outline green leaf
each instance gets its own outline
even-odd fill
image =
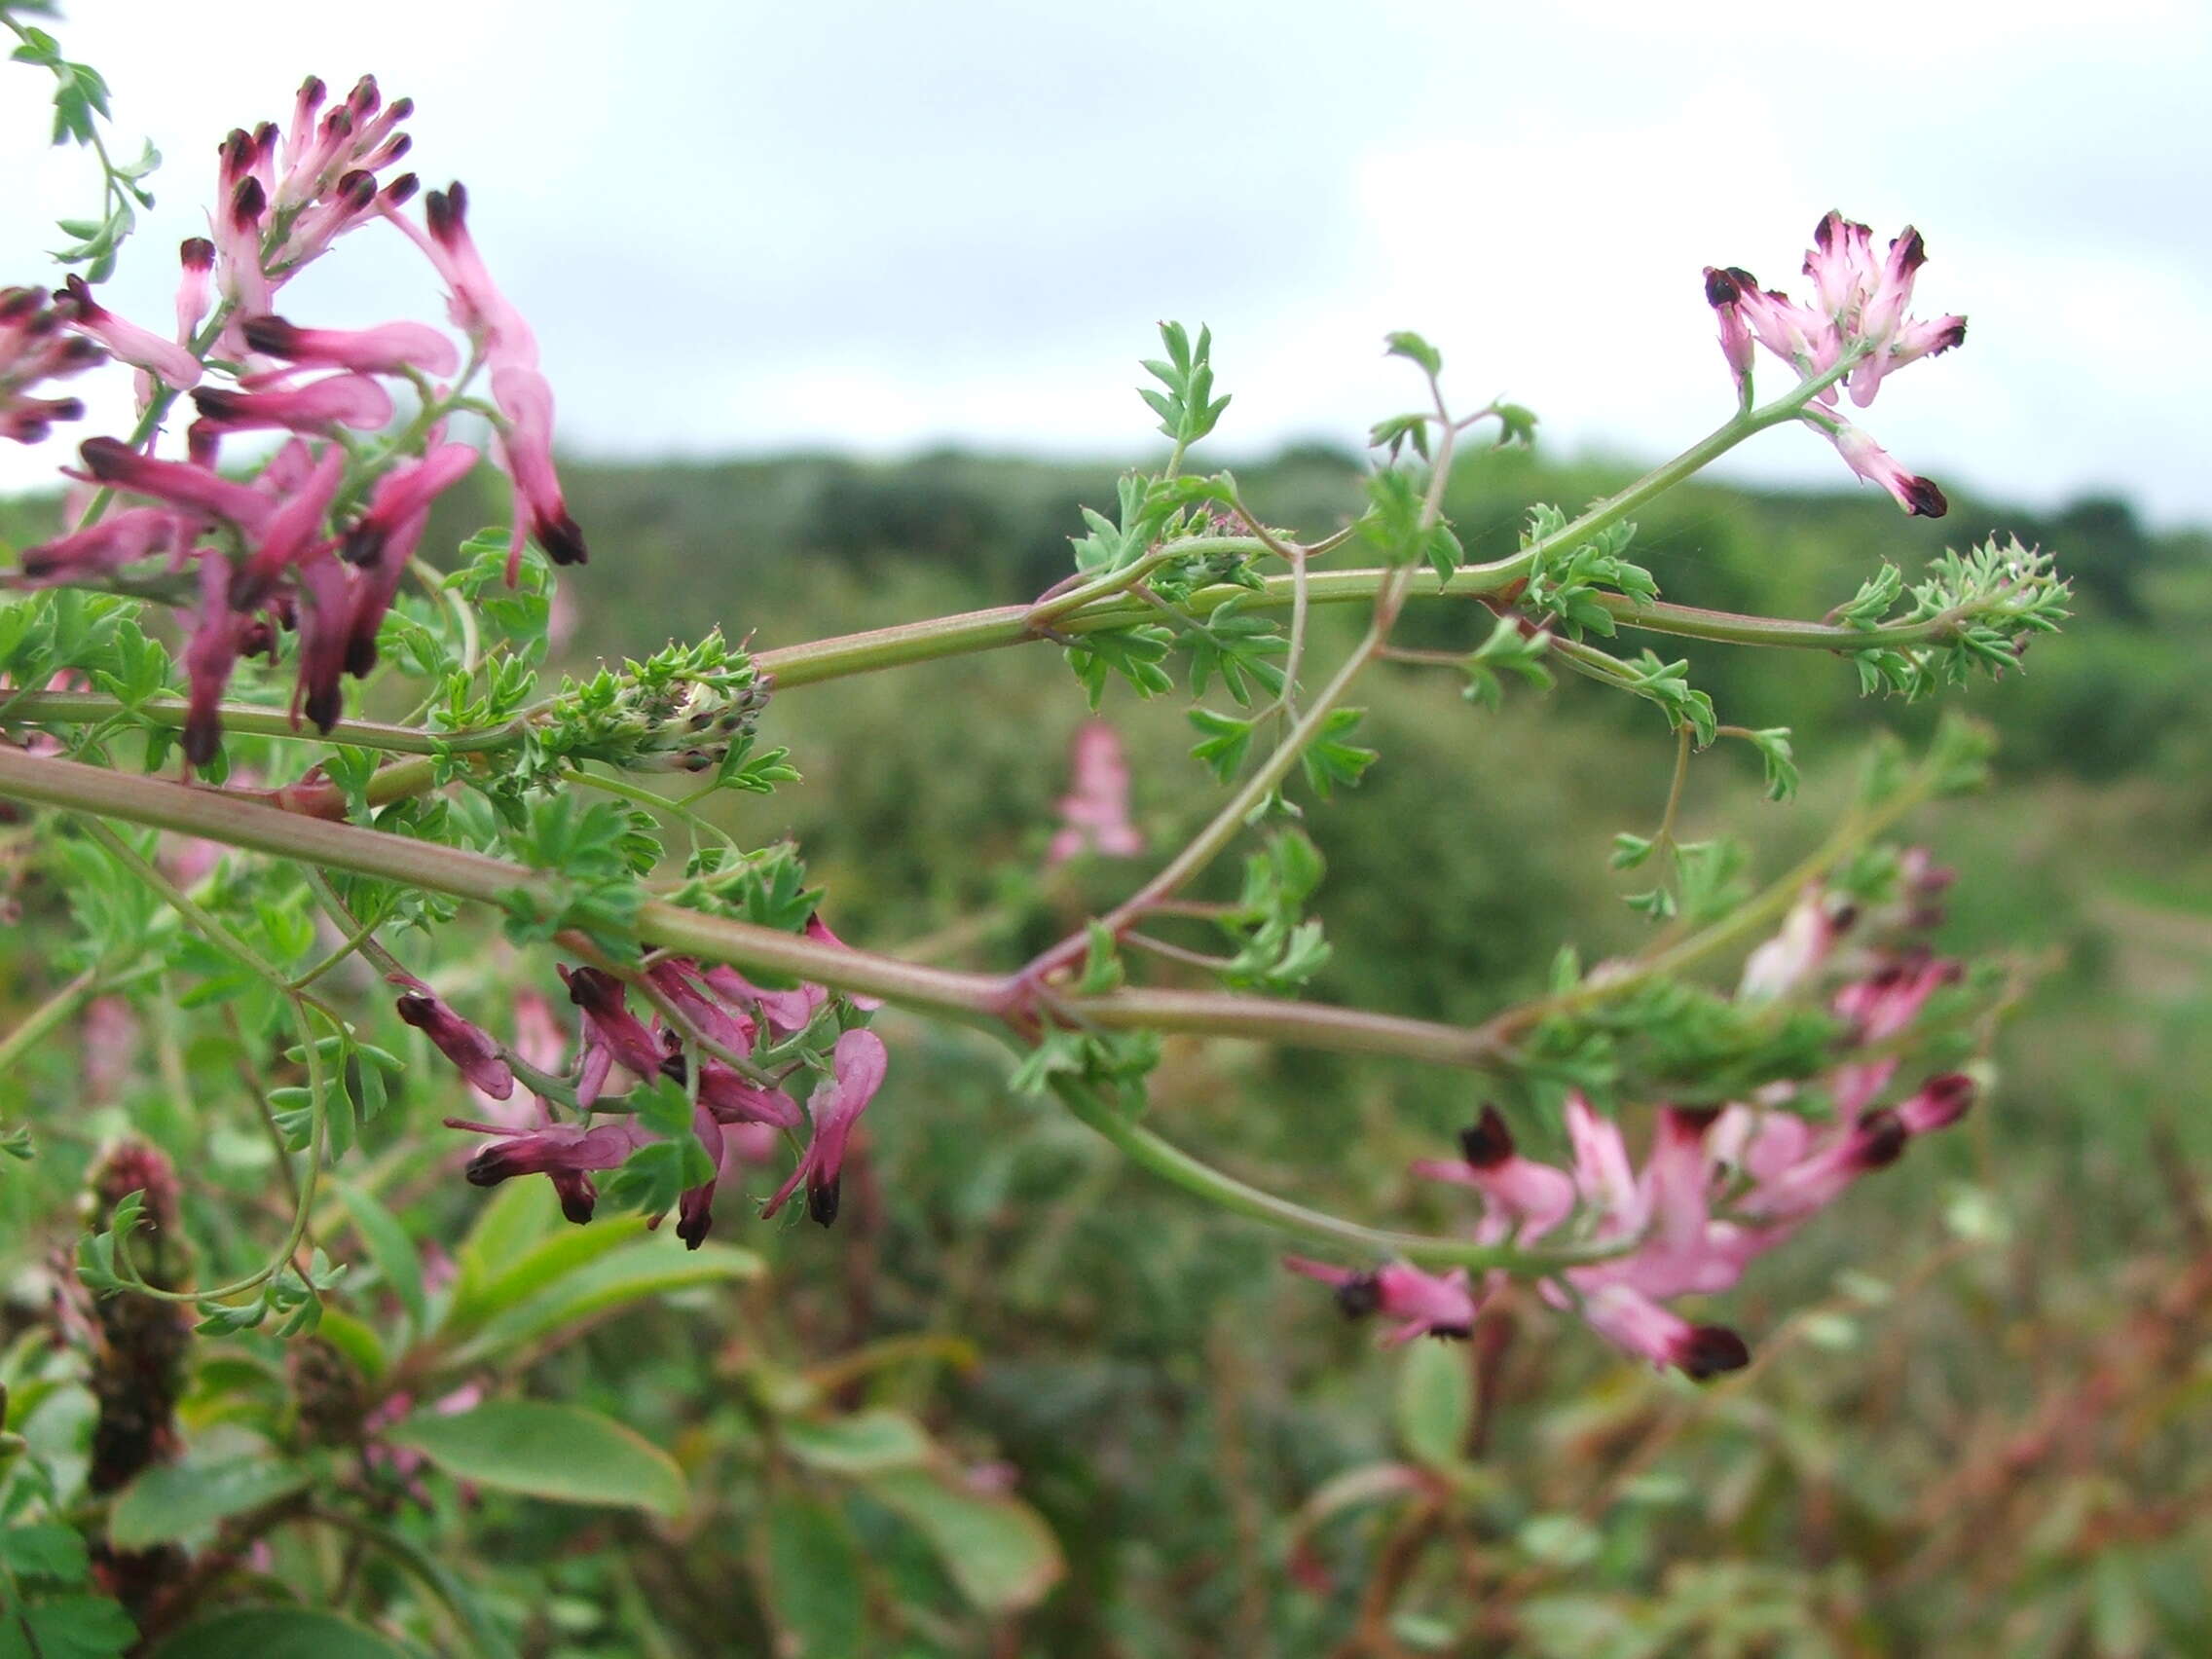
[[[415,1332],[424,1334],[428,1328],[428,1307],[419,1258],[402,1225],[373,1196],[350,1183],[339,1182],[336,1191],[378,1272],[405,1309]]]
[[[863,1476],[926,1464],[935,1451],[926,1430],[907,1414],[884,1407],[821,1420],[788,1419],[780,1427],[783,1444],[796,1459],[823,1472],[850,1476]]]
[[[784,1640],[777,1650],[793,1659],[861,1659],[866,1638],[866,1597],[858,1593],[867,1566],[855,1535],[839,1508],[795,1493],[780,1492],[770,1497],[765,1518],[767,1590],[774,1620]]]
[[[1414,1458],[1435,1469],[1450,1470],[1463,1464],[1474,1413],[1474,1389],[1466,1351],[1462,1345],[1441,1342],[1419,1342],[1408,1347],[1399,1373],[1396,1405],[1396,1423],[1400,1440]]]
[[[564,1341],[580,1333],[585,1322],[639,1301],[700,1285],[757,1277],[765,1269],[758,1255],[739,1247],[709,1242],[686,1252],[671,1237],[653,1236],[577,1265],[571,1256],[559,1275],[547,1275],[540,1290],[494,1314],[453,1356],[452,1364],[463,1368],[557,1335]],[[530,1272],[500,1286],[498,1295],[537,1278]],[[577,1230],[575,1236],[588,1236],[602,1231],[599,1226]],[[605,1227],[621,1244],[626,1230]],[[494,1294],[478,1304],[480,1309],[498,1298]]]
[[[47,1522],[0,1530],[0,1563],[18,1576],[50,1580],[66,1585],[82,1582],[89,1574],[89,1554],[83,1537],[72,1528],[59,1523]]]
[[[983,1611],[1004,1615],[1037,1605],[1065,1573],[1065,1562],[1056,1539],[1033,1508],[1010,1496],[977,1493],[953,1474],[915,1468],[877,1475],[865,1482],[865,1491],[914,1526],[929,1539],[949,1575],[967,1598]]]
[[[409,1652],[365,1628],[326,1611],[293,1606],[259,1606],[226,1611],[182,1629],[156,1649],[153,1659],[409,1659]]]
[[[131,1619],[116,1602],[96,1595],[77,1594],[45,1599],[20,1608],[0,1609],[0,1659],[111,1659],[136,1644],[138,1633]]]
[[[1431,379],[1441,373],[1441,353],[1419,334],[1410,331],[1396,331],[1385,336],[1385,355],[1404,358],[1417,364]]]
[[[1301,753],[1300,760],[1309,783],[1323,800],[1330,798],[1337,786],[1356,786],[1365,770],[1379,757],[1376,751],[1344,741],[1362,719],[1363,710],[1340,708],[1329,712],[1313,741]]]
[[[682,1474],[672,1458],[632,1430],[610,1419],[571,1405],[500,1400],[460,1414],[416,1413],[383,1434],[385,1443],[419,1452],[450,1475],[487,1487],[558,1501],[640,1507],[672,1518],[682,1513],[687,1499]]]
[[[1222,783],[1229,783],[1242,769],[1255,730],[1250,720],[1216,713],[1201,706],[1187,711],[1190,723],[1202,735],[1190,754],[1207,766]]]
[[[305,1466],[262,1457],[240,1457],[211,1462],[186,1461],[148,1468],[122,1491],[110,1515],[109,1538],[117,1548],[131,1550],[201,1536],[224,1519],[254,1510],[307,1488],[313,1476]]]

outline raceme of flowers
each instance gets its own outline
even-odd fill
[[[219,704],[239,659],[257,653],[276,662],[282,634],[297,634],[294,710],[327,733],[343,710],[341,680],[375,668],[379,628],[424,532],[433,501],[472,470],[478,449],[447,437],[447,412],[470,406],[490,418],[492,455],[513,485],[510,583],[527,536],[560,564],[584,562],[585,539],[566,506],[552,460],[554,402],[530,328],[498,288],[469,234],[463,187],[426,193],[421,223],[402,211],[419,189],[414,173],[379,180],[409,150],[407,98],[386,102],[370,76],[326,110],[326,88],[313,77],[301,88],[289,125],[234,130],[222,145],[211,235],[183,242],[173,339],[115,315],[73,275],[56,297],[24,287],[0,292],[0,433],[28,444],[84,411],[79,399],[31,396],[31,387],[111,357],[137,370],[140,434],[86,439],[75,478],[100,488],[75,530],[23,552],[21,573],[34,586],[101,578],[152,557],[197,576],[197,607],[186,655],[190,705],[181,747],[194,766],[212,760],[220,739]],[[419,245],[446,286],[449,319],[468,340],[467,357],[443,330],[410,319],[350,331],[299,326],[275,311],[282,285],[346,236],[381,220]],[[254,478],[242,481],[220,470],[226,437],[262,431],[289,434]],[[156,456],[162,413],[186,390],[195,408],[179,460]],[[477,375],[489,384],[490,406],[463,402]],[[417,410],[403,422],[394,387],[412,394]],[[203,373],[218,367],[235,385],[203,386]]]
[[[1747,1365],[1750,1349],[1734,1329],[1693,1320],[1667,1305],[1676,1299],[1730,1289],[1754,1258],[1780,1245],[1866,1173],[1896,1161],[1912,1139],[1955,1124],[1972,1105],[1975,1084],[1960,1072],[1932,1077],[1895,1105],[1878,1105],[1900,1062],[1886,1057],[1843,1063],[1822,1080],[1833,1116],[1822,1124],[1791,1110],[1801,1087],[1787,1082],[1719,1108],[1660,1108],[1641,1169],[1634,1169],[1621,1129],[1578,1092],[1568,1094],[1564,1115],[1572,1158],[1567,1169],[1525,1157],[1494,1106],[1461,1136],[1461,1160],[1416,1161],[1415,1174],[1473,1190],[1484,1205],[1472,1235],[1480,1244],[1570,1244],[1593,1259],[1542,1276],[1537,1292],[1550,1306],[1574,1313],[1623,1351],[1701,1380]],[[1384,1342],[1402,1343],[1421,1335],[1464,1339],[1508,1276],[1493,1271],[1477,1283],[1463,1268],[1440,1274],[1401,1262],[1363,1272],[1292,1256],[1290,1270],[1333,1286],[1347,1316],[1379,1315],[1393,1324]],[[1846,1022],[1854,1049],[1881,1045],[1912,1026],[1933,992],[1957,977],[1957,964],[1917,949],[1887,953],[1833,993],[1831,1011]],[[1747,962],[1740,999],[1768,1002],[1811,978],[1861,918],[1817,889],[1804,895],[1779,935]],[[1949,879],[1917,853],[1906,863],[1906,891],[1922,902]],[[1926,921],[1924,903],[1907,920]]]
[[[1070,792],[1057,802],[1061,822],[1047,851],[1046,866],[1051,868],[1089,851],[1105,857],[1129,858],[1143,853],[1143,836],[1129,820],[1130,773],[1120,739],[1111,723],[1093,719],[1080,726],[1069,744]]]
[[[1878,259],[1869,228],[1831,210],[1817,226],[1802,271],[1814,280],[1815,299],[1806,305],[1777,290],[1761,290],[1751,274],[1738,267],[1705,269],[1707,298],[1717,313],[1721,348],[1748,404],[1754,342],[1789,364],[1800,376],[1816,376],[1836,368],[1850,352],[1856,357],[1841,383],[1857,407],[1869,406],[1886,377],[1921,358],[1941,353],[1965,341],[1966,318],[1952,314],[1926,320],[1905,316],[1918,271],[1926,258],[1925,241],[1908,226]],[[1909,513],[1938,518],[1948,503],[1937,485],[1905,469],[1836,409],[1836,386],[1830,385],[1799,418],[1830,439],[1856,474],[1886,489]]]
[[[884,1083],[889,1055],[881,1038],[862,1024],[840,1026],[882,1006],[862,994],[835,998],[818,983],[783,990],[758,986],[732,968],[664,956],[643,972],[655,999],[680,1017],[639,1017],[622,978],[590,966],[558,970],[584,1026],[578,1053],[564,1074],[585,1120],[558,1123],[551,1102],[537,1096],[538,1126],[516,1131],[516,1124],[448,1119],[448,1125],[496,1135],[466,1163],[467,1180],[486,1187],[528,1173],[548,1176],[571,1222],[589,1222],[599,1196],[593,1176],[618,1167],[664,1137],[632,1114],[591,1119],[603,1099],[617,1069],[644,1084],[659,1078],[690,1086],[689,1034],[747,1062],[744,1070],[700,1048],[690,1124],[713,1172],[681,1194],[677,1234],[694,1249],[709,1235],[716,1185],[740,1165],[772,1161],[787,1131],[809,1126],[809,1141],[788,1176],[759,1209],[772,1218],[803,1186],[808,1215],[827,1228],[838,1215],[841,1174],[854,1125]],[[508,1056],[548,1058],[543,1010],[518,1009],[519,1047],[509,1051],[409,976],[396,976],[404,989],[396,1008],[490,1102],[509,1101],[518,1081]],[[790,1047],[828,1043],[812,1054],[820,1075],[802,1106],[787,1086],[808,1067],[805,1056],[771,1063],[766,1051]],[[837,938],[817,916],[808,923],[808,936],[836,945]]]

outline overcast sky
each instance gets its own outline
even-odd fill
[[[157,214],[109,292],[115,308],[165,324],[178,239],[199,232],[223,131],[286,112],[306,71],[343,87],[363,69],[418,100],[413,162],[430,183],[465,179],[478,241],[539,337],[569,450],[598,456],[719,455],[833,444],[892,455],[944,442],[1090,455],[1141,454],[1149,419],[1128,389],[1161,316],[1213,325],[1227,458],[1304,436],[1357,443],[1368,422],[1410,404],[1411,371],[1379,355],[1387,329],[1425,332],[1466,405],[1503,390],[1540,413],[1547,444],[1659,457],[1723,418],[1730,395],[1698,275],[1711,262],[1793,283],[1810,225],[1832,204],[1891,235],[1909,219],[1929,240],[1916,311],[1969,314],[1968,346],[1888,383],[1863,423],[1901,461],[1945,483],[2049,504],[2092,489],[2129,494],[2157,521],[2211,520],[2212,8],[2197,0],[1696,8],[1608,2],[1400,6],[1124,0],[1107,6],[701,2],[586,8],[550,0],[415,0],[223,13],[168,0],[78,1],[54,28],[109,76],[123,144],[149,133],[166,154]],[[43,74],[0,64],[0,229],[13,255],[0,281],[46,280],[53,217],[90,209],[94,178],[80,152],[44,153]],[[282,310],[303,324],[436,314],[436,284],[397,236],[364,232],[285,291]],[[1836,482],[1847,475],[1824,441],[1794,428],[1765,435],[1727,466],[1735,477]],[[55,453],[0,455],[0,488],[31,482]]]

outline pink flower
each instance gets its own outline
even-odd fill
[[[651,1032],[628,1010],[623,984],[609,975],[591,967],[557,968],[567,986],[571,1003],[578,1007],[593,1034],[617,1062],[643,1081],[662,1075],[667,1055]]]
[[[563,1124],[493,1141],[471,1157],[464,1175],[471,1185],[492,1186],[521,1175],[543,1172],[553,1179],[567,1219],[578,1226],[591,1220],[597,1197],[590,1173],[618,1167],[653,1136],[631,1119],[592,1125]],[[456,1121],[454,1127],[477,1126]]]
[[[1754,342],[1743,313],[1745,281],[1740,281],[1738,272],[1705,267],[1706,297],[1716,313],[1721,350],[1745,400],[1749,400]]]
[[[1740,1335],[1721,1325],[1694,1325],[1628,1285],[1616,1283],[1601,1286],[1582,1299],[1578,1310],[1594,1330],[1620,1348],[1661,1367],[1672,1367],[1700,1382],[1749,1365],[1750,1352]]]
[[[27,393],[40,381],[73,375],[106,359],[106,354],[93,340],[64,330],[62,313],[51,307],[43,289],[16,287],[0,289],[0,434],[26,445],[43,440],[55,423],[82,419],[85,407],[79,398],[36,398]]]
[[[378,382],[361,374],[341,373],[286,389],[238,390],[203,388],[192,394],[203,421],[215,432],[274,429],[327,436],[341,426],[361,430],[379,430],[390,421],[395,410],[389,395]]]
[[[405,1022],[423,1031],[436,1049],[462,1073],[471,1087],[498,1101],[512,1096],[515,1079],[498,1045],[485,1031],[461,1017],[421,980],[406,975],[390,975],[388,980],[408,987],[396,1002],[396,1011]]]
[[[841,1170],[851,1128],[883,1084],[889,1058],[881,1039],[867,1029],[854,1029],[840,1035],[832,1051],[833,1076],[818,1087],[806,1104],[814,1126],[809,1146],[791,1174],[761,1209],[762,1217],[774,1216],[803,1181],[807,1189],[809,1216],[826,1228],[836,1219]]]
[[[406,568],[427,527],[430,503],[436,496],[466,475],[476,461],[476,451],[464,444],[440,444],[418,461],[400,463],[377,482],[367,510],[345,535],[342,549],[345,559],[360,569],[349,621],[346,671],[363,678],[376,666],[379,628],[393,600]]]
[[[1824,890],[1816,884],[1805,889],[1786,917],[1781,931],[1748,955],[1737,995],[1744,1002],[1769,1002],[1788,995],[1820,970],[1838,939],[1856,917],[1850,906],[1832,910]]]
[[[150,372],[171,387],[180,389],[196,386],[203,370],[197,358],[183,347],[118,316],[99,305],[82,276],[73,274],[65,279],[65,294],[55,302],[69,327],[102,344],[114,358]]]
[[[161,461],[141,455],[120,440],[95,436],[79,445],[86,474],[93,480],[200,513],[226,519],[249,535],[258,533],[270,518],[274,506],[268,496],[250,486],[226,480],[208,468],[183,462]]]
[[[1467,1271],[1459,1268],[1438,1276],[1405,1263],[1392,1263],[1373,1272],[1361,1272],[1299,1257],[1284,1257],[1283,1264],[1289,1271],[1335,1287],[1339,1305],[1348,1319],[1375,1314],[1397,1322],[1397,1328],[1383,1336],[1383,1346],[1397,1346],[1423,1335],[1459,1340],[1469,1338],[1481,1306],[1469,1290]]]
[[[1071,792],[1058,801],[1062,824],[1047,851],[1046,866],[1050,868],[1089,850],[1108,857],[1133,857],[1143,852],[1143,839],[1128,818],[1129,772],[1117,732],[1109,722],[1093,719],[1078,728],[1070,744]]]
[[[1802,268],[1815,286],[1815,303],[1803,306],[1778,291],[1760,291],[1749,271],[1707,268],[1708,299],[1720,313],[1723,350],[1747,402],[1751,358],[1744,332],[1808,378],[1825,374],[1851,353],[1854,360],[1845,378],[1853,402],[1863,408],[1872,401],[1884,377],[1921,358],[1963,343],[1966,319],[1952,314],[1926,322],[1904,316],[1918,271],[1926,258],[1925,240],[1910,227],[1890,243],[1886,257],[1876,259],[1869,228],[1831,211],[1820,221]],[[1912,514],[1935,517],[1947,510],[1942,493],[1932,483],[1903,470],[1865,435],[1833,414],[1837,390],[1832,384],[1819,391],[1801,418],[1830,438],[1856,473],[1883,486]]]
[[[529,326],[497,287],[468,231],[466,191],[457,182],[444,191],[425,195],[426,230],[388,208],[388,215],[422,249],[448,285],[450,318],[470,336],[490,372],[492,394],[504,420],[494,449],[514,486],[515,523],[508,575],[513,581],[526,535],[535,538],[552,560],[562,565],[585,563],[587,552],[582,534],[566,507],[552,460],[554,403],[550,387],[538,370],[537,347]]]
[[[132,507],[112,513],[88,528],[25,549],[20,557],[20,571],[35,585],[66,582],[109,573],[181,543],[178,515],[165,507]]]
[[[1911,516],[1942,517],[1948,510],[1947,498],[1932,480],[1910,473],[1878,446],[1868,433],[1832,414],[1808,415],[1807,420],[1829,438],[1855,474],[1885,489]]]
[[[215,255],[214,243],[206,238],[190,238],[181,242],[179,252],[181,273],[175,302],[178,345],[189,346],[207,313]]]
[[[1522,1237],[1534,1239],[1553,1229],[1574,1209],[1576,1198],[1574,1182],[1566,1172],[1519,1155],[1504,1120],[1494,1106],[1485,1104],[1478,1124],[1460,1133],[1464,1161],[1418,1161],[1412,1167],[1418,1175],[1469,1187],[1481,1193],[1494,1211],[1511,1220]]]
[[[425,324],[401,320],[362,330],[309,329],[297,327],[278,315],[248,318],[243,327],[247,343],[254,351],[301,365],[346,369],[356,374],[399,375],[413,372],[434,377],[450,377],[460,366],[459,350],[445,334]]]

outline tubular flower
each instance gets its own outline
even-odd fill
[[[118,316],[98,304],[82,276],[72,274],[65,279],[65,292],[55,302],[67,325],[103,346],[114,358],[150,372],[172,388],[183,389],[197,385],[203,372],[199,360],[182,346]]]
[[[567,986],[571,1001],[581,1010],[585,1021],[614,1060],[643,1081],[664,1074],[668,1057],[656,1037],[628,1010],[623,984],[611,976],[591,967],[570,968],[557,969]]]
[[[1398,1324],[1382,1339],[1385,1346],[1398,1346],[1423,1335],[1457,1340],[1469,1338],[1481,1305],[1469,1290],[1467,1272],[1459,1268],[1440,1276],[1399,1262],[1367,1272],[1299,1257],[1284,1257],[1283,1264],[1290,1271],[1334,1287],[1338,1303],[1347,1319],[1376,1314]]]
[[[414,372],[435,377],[452,376],[460,367],[459,350],[445,334],[424,323],[397,321],[360,330],[311,329],[298,327],[275,314],[248,318],[242,327],[248,346],[256,352],[301,365],[346,369],[356,374],[399,375]]]
[[[340,373],[288,389],[230,390],[203,388],[192,393],[202,421],[215,433],[271,429],[328,436],[341,426],[361,430],[379,430],[392,419],[394,407],[390,396],[377,381],[360,374]]]
[[[405,1022],[423,1031],[436,1049],[461,1071],[473,1088],[497,1100],[507,1100],[514,1091],[514,1077],[497,1043],[485,1031],[461,1017],[421,980],[404,974],[389,976],[389,981],[407,987],[396,1001],[396,1012]]]
[[[106,354],[92,339],[64,330],[62,313],[51,306],[45,290],[16,286],[0,290],[0,434],[25,445],[42,441],[55,423],[82,419],[84,403],[75,397],[45,398],[28,395],[29,388],[42,380],[70,376],[105,360]]]
[[[25,549],[20,557],[20,571],[34,585],[71,581],[87,575],[108,573],[181,544],[179,516],[166,508],[149,506],[120,510],[82,530]]]
[[[1088,850],[1107,857],[1133,857],[1143,852],[1143,837],[1128,820],[1129,772],[1118,734],[1109,722],[1094,719],[1079,727],[1070,744],[1071,790],[1058,803],[1062,823],[1047,850],[1046,865],[1049,869]]]
[[[204,238],[190,238],[181,242],[179,251],[180,275],[175,303],[177,328],[176,337],[179,347],[189,347],[208,310],[215,254],[214,242]]]
[[[842,1033],[832,1051],[833,1075],[806,1103],[814,1126],[809,1145],[793,1171],[760,1210],[764,1218],[776,1213],[803,1181],[808,1193],[808,1214],[824,1228],[832,1224],[838,1212],[841,1169],[851,1129],[884,1081],[889,1057],[881,1039],[870,1030],[857,1029]]]
[[[389,209],[387,213],[422,249],[448,286],[449,316],[471,337],[488,369],[494,400],[504,419],[495,451],[514,486],[515,521],[508,576],[513,581],[525,536],[534,537],[557,564],[584,564],[588,552],[580,530],[568,512],[552,461],[554,402],[550,387],[538,370],[537,346],[528,325],[493,281],[466,225],[466,190],[458,183],[425,196],[426,229]]]
[[[1877,257],[1869,228],[1832,210],[1820,221],[1802,268],[1816,289],[1813,304],[1802,304],[1776,290],[1760,290],[1752,275],[1737,267],[1706,269],[1707,298],[1719,315],[1723,352],[1748,405],[1751,340],[1768,350],[1807,379],[1825,374],[1850,360],[1842,380],[1855,405],[1868,406],[1888,374],[1963,343],[1967,322],[1955,314],[1925,321],[1905,316],[1917,273],[1926,260],[1925,240],[1909,226]],[[1800,419],[1827,435],[1857,475],[1883,486],[1910,514],[1940,517],[1948,505],[1939,488],[1898,465],[1867,436],[1835,414],[1836,387],[1831,384],[1819,391]]]
[[[190,463],[162,461],[144,456],[119,440],[95,436],[79,445],[86,477],[204,515],[226,519],[249,535],[261,530],[270,518],[274,506],[269,496],[249,486],[224,479],[210,469]]]
[[[1937,1074],[1895,1105],[1876,1105],[1902,1061],[1895,1056],[1852,1059],[1848,1054],[1818,1084],[1835,1114],[1822,1123],[1791,1110],[1802,1085],[1781,1081],[1723,1108],[1661,1107],[1640,1168],[1621,1131],[1578,1091],[1568,1093],[1563,1113],[1569,1159],[1564,1169],[1523,1156],[1501,1115],[1491,1105],[1461,1137],[1461,1161],[1417,1161],[1414,1173],[1475,1191],[1484,1207],[1472,1235],[1479,1243],[1565,1244],[1592,1252],[1590,1259],[1542,1271],[1535,1281],[1538,1295],[1630,1354],[1701,1380],[1745,1366],[1750,1354],[1742,1339],[1726,1326],[1697,1323],[1668,1306],[1675,1298],[1728,1291],[1755,1258],[1781,1244],[1865,1175],[1898,1161],[1914,1138],[1952,1126],[1971,1109],[1977,1087],[1966,1073]],[[1816,885],[1802,894],[1776,938],[1750,955],[1740,998],[1754,1006],[1791,995],[1806,1001],[1847,929],[1920,922],[1944,874],[1917,850],[1899,861],[1899,891],[1868,922]],[[1895,1039],[1920,1017],[1935,990],[1958,976],[1957,965],[1920,948],[1872,960],[1854,954],[1843,986],[1826,998],[1855,1051]],[[1386,1311],[1403,1322],[1394,1339],[1465,1326],[1479,1303],[1461,1276],[1444,1280],[1404,1266],[1370,1274],[1291,1259],[1292,1270],[1336,1286],[1347,1312]],[[1507,1277],[1502,1268],[1489,1275],[1492,1289]]]

